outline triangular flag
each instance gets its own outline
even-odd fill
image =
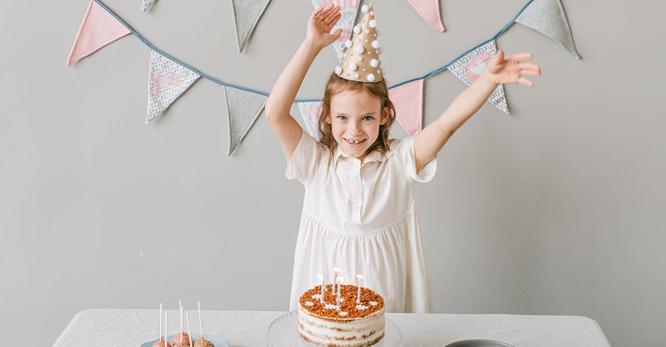
[[[411,5],[426,22],[435,29],[441,32],[446,30],[443,24],[441,17],[439,4],[439,0],[407,0]]]
[[[419,133],[422,129],[423,111],[423,94],[424,80],[420,79],[400,86],[389,89],[389,99],[393,102],[396,113],[396,120],[409,135],[414,135]]]
[[[319,125],[319,119],[321,108],[321,102],[296,102],[303,121],[305,129],[314,139],[319,140],[320,136]]]
[[[231,0],[232,7],[232,11],[234,18],[237,37],[237,43],[239,52],[243,52],[257,24],[269,3],[271,0]]]
[[[225,93],[227,105],[227,112],[229,124],[229,146],[228,155],[232,154],[240,144],[249,132],[264,109],[265,102],[267,97],[263,95],[225,86]]]
[[[141,8],[142,12],[145,12],[149,11],[158,0],[142,0],[142,6]]]
[[[86,11],[67,60],[67,65],[70,66],[85,57],[114,41],[131,33],[126,27],[93,0],[91,0]]]
[[[576,48],[564,8],[560,0],[534,0],[518,17],[515,22],[523,25],[540,33],[561,44],[573,55],[578,59],[582,59]]]
[[[342,30],[341,35],[336,42],[332,44],[332,45],[336,52],[338,57],[342,56],[344,49],[344,43],[352,37],[352,28],[354,25],[358,11],[360,0],[311,0],[311,4],[315,10],[325,5],[331,4],[340,6],[341,17],[334,27],[330,31],[334,32],[341,28]]]
[[[200,77],[200,75],[152,50],[151,51],[149,67],[147,107],[145,123],[147,124],[157,118]]]
[[[446,68],[453,73],[457,77],[469,86],[485,71],[487,61],[497,54],[496,41],[492,40],[478,47],[457,60]],[[490,103],[507,114],[509,113],[508,106],[504,91],[504,87],[500,84],[492,93],[488,100]]]

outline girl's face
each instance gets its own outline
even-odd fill
[[[343,90],[343,91],[331,97],[330,106],[330,115],[326,118],[326,122],[331,124],[333,137],[344,152],[361,160],[365,157],[367,151],[371,145],[375,143],[379,135],[380,125],[385,124],[388,120],[388,116],[383,112],[381,99],[365,90]]]

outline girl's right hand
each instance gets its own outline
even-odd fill
[[[336,41],[340,36],[342,32],[341,28],[332,33],[331,30],[341,17],[340,6],[330,4],[321,7],[313,12],[309,19],[308,24],[306,40],[311,42],[317,48],[322,49]]]

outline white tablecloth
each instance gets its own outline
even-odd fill
[[[442,346],[462,339],[489,339],[498,340],[519,347],[537,347],[542,346],[563,347],[586,346],[584,347],[610,346],[602,330],[595,320],[580,316],[547,316],[488,314],[403,314],[386,314],[401,330],[404,346]],[[121,346],[138,347],[141,343],[155,338],[159,334],[159,310],[113,309],[90,309],[77,313],[55,343],[55,347],[93,347]],[[285,312],[247,311],[202,311],[206,333],[225,338],[231,346],[266,346],[265,336],[270,323]],[[178,312],[170,309],[169,316],[170,335],[178,332]],[[190,318],[196,317],[196,312],[190,312]],[[198,330],[198,323],[194,323],[193,330]]]

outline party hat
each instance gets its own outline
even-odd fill
[[[348,80],[362,82],[379,82],[383,80],[380,66],[379,53],[380,46],[377,37],[377,24],[374,18],[374,13],[372,4],[368,5],[363,5],[361,10],[365,14],[360,24],[357,24],[353,29],[353,37],[345,42],[346,49],[335,70],[336,75]]]

